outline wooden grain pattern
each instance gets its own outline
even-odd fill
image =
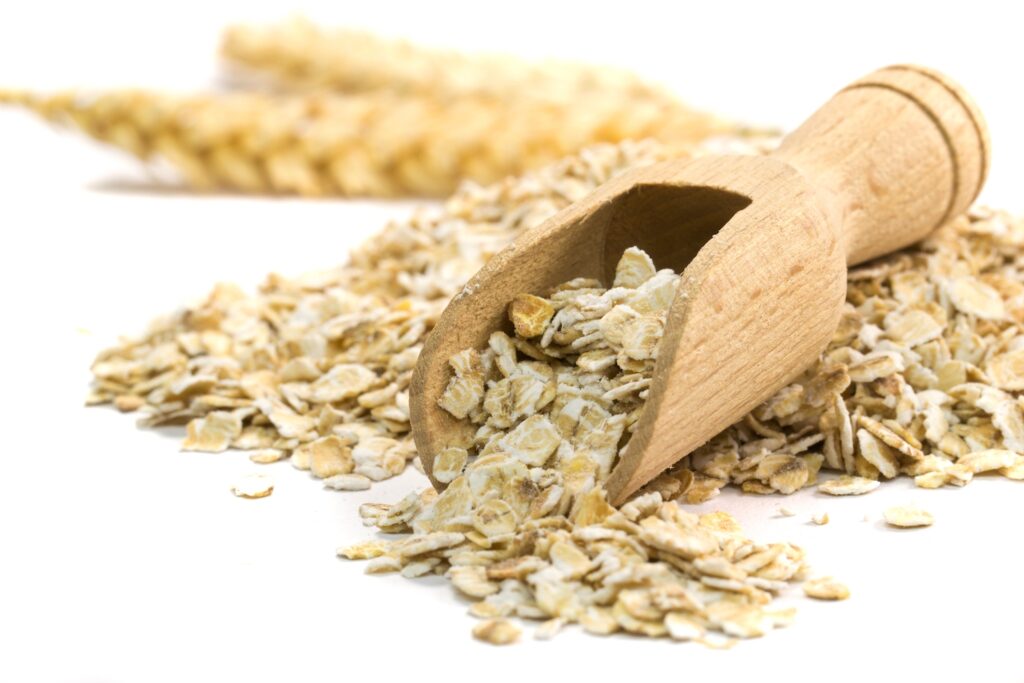
[[[725,156],[668,162],[624,174],[523,236],[493,258],[452,301],[427,340],[414,374],[410,397],[413,436],[429,477],[434,455],[445,446],[466,440],[468,427],[439,408],[436,402],[450,377],[447,360],[456,351],[484,346],[492,330],[509,329],[505,306],[519,292],[543,293],[555,285],[581,275],[609,280],[622,249],[636,244],[651,253],[657,266],[683,271],[679,289],[671,306],[647,403],[629,445],[606,484],[615,504],[738,419],[813,363],[832,337],[845,298],[846,266],[910,245],[968,207],[983,185],[990,153],[985,121],[967,95],[946,77],[918,66],[897,66],[876,71],[839,92],[767,157]]]

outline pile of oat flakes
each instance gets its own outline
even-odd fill
[[[750,542],[725,513],[693,514],[678,504],[706,501],[729,482],[751,493],[790,493],[815,483],[822,467],[844,475],[819,485],[822,491],[842,495],[868,492],[881,481],[905,474],[921,486],[963,485],[984,471],[1024,479],[1024,416],[1019,394],[1024,388],[1024,275],[1024,223],[999,212],[980,211],[952,222],[922,244],[850,272],[846,312],[829,348],[806,374],[615,510],[606,503],[599,483],[622,448],[643,402],[660,332],[658,310],[628,299],[653,280],[669,288],[675,274],[657,271],[637,252],[629,252],[624,278],[606,290],[596,282],[575,282],[557,292],[531,293],[512,308],[515,335],[495,334],[487,351],[468,350],[454,365],[473,375],[471,405],[460,405],[455,391],[444,399],[449,411],[480,426],[472,448],[440,454],[440,475],[450,482],[443,495],[426,488],[392,505],[363,506],[364,522],[388,533],[413,533],[396,541],[374,540],[343,551],[347,558],[373,558],[369,571],[399,571],[408,576],[445,572],[460,591],[478,600],[472,613],[492,620],[512,616],[545,619],[541,637],[572,621],[595,633],[626,632],[703,639],[709,630],[732,636],[756,636],[791,619],[791,613],[768,608],[773,594],[808,575],[802,550],[791,545]],[[521,233],[624,170],[660,161],[666,153],[654,143],[596,146],[544,169],[488,186],[466,184],[440,210],[391,225],[334,271],[293,279],[271,276],[255,296],[221,285],[200,305],[160,319],[144,337],[105,351],[95,362],[92,401],[141,412],[144,425],[188,424],[186,448],[201,450],[247,449],[256,463],[287,459],[336,489],[362,489],[418,463],[409,434],[407,386],[421,343],[447,301],[490,256]],[[487,621],[477,635],[496,643],[514,639],[518,629],[512,622]],[[838,583],[821,579],[803,584],[811,597],[842,598],[849,593]],[[758,152],[756,143],[731,140],[728,146]]]

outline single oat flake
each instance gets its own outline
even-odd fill
[[[521,628],[511,622],[504,619],[497,619],[482,621],[472,629],[473,636],[478,640],[494,645],[506,645],[516,642],[519,638],[522,632]]]
[[[884,518],[887,524],[894,527],[907,528],[923,527],[932,525],[934,521],[933,515],[929,512],[915,506],[896,506],[885,509]]]
[[[273,492],[274,486],[273,480],[268,476],[261,474],[249,474],[241,477],[232,487],[233,493],[238,497],[254,499],[268,496]]]
[[[818,490],[824,493],[835,496],[860,495],[873,491],[880,485],[879,481],[863,477],[847,475],[843,475],[839,477],[825,481],[818,485]]]
[[[809,597],[821,600],[846,600],[850,595],[850,591],[845,585],[829,577],[809,580],[804,582],[803,587],[804,593]]]

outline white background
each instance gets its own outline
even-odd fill
[[[140,431],[113,410],[82,408],[92,355],[122,334],[139,332],[151,317],[202,296],[218,279],[254,286],[271,270],[292,274],[335,264],[388,219],[407,215],[413,203],[277,200],[204,195],[157,187],[133,161],[71,135],[55,133],[27,114],[0,109],[0,429],[0,681],[318,681],[357,677],[519,680],[526,678],[635,681],[719,676],[726,680],[954,679],[1024,681],[1020,652],[1024,603],[1024,484],[986,478],[962,490],[922,491],[897,481],[862,499],[832,499],[807,491],[787,499],[723,495],[715,505],[736,513],[754,538],[791,540],[806,546],[816,569],[847,581],[854,597],[841,604],[800,600],[796,625],[727,652],[623,637],[596,639],[571,630],[552,641],[496,650],[470,640],[465,605],[442,581],[363,576],[361,565],[336,560],[334,548],[369,536],[357,521],[356,505],[367,500],[390,501],[425,482],[415,471],[360,494],[332,493],[285,463],[262,469],[278,482],[272,497],[250,502],[228,493],[237,475],[258,469],[241,454],[178,453],[179,433]],[[1021,95],[1020,23],[1004,3],[700,3],[559,3],[460,4],[436,1],[414,4],[323,3],[318,8],[261,3],[6,3],[0,6],[0,86],[40,87],[138,85],[188,91],[216,82],[216,33],[229,21],[281,19],[294,9],[328,23],[359,26],[439,45],[578,59],[626,66],[668,85],[691,103],[756,123],[792,126],[844,83],[887,63],[913,61],[944,69],[974,94],[989,120],[995,151],[986,202],[1024,211],[1024,102]],[[936,513],[935,527],[907,532],[887,530],[879,516],[888,505],[917,502]],[[808,524],[809,514],[826,510],[833,521],[823,528]],[[780,503],[798,512],[794,518],[776,516]]]

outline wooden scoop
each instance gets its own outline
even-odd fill
[[[582,276],[609,282],[623,250],[634,245],[647,251],[659,267],[683,272],[669,312],[646,405],[627,448],[606,484],[612,502],[618,504],[651,479],[740,418],[811,365],[830,341],[845,303],[847,267],[919,241],[942,223],[966,210],[982,188],[989,158],[989,140],[981,114],[963,90],[942,75],[917,66],[893,66],[875,72],[840,91],[768,156],[720,156],[662,163],[623,174],[522,236],[490,260],[449,304],[424,346],[412,379],[410,408],[413,435],[428,476],[435,456],[445,447],[465,440],[465,427],[436,404],[450,376],[448,357],[463,349],[484,347],[492,331],[510,328],[505,307],[517,293],[545,294],[554,285]]]

